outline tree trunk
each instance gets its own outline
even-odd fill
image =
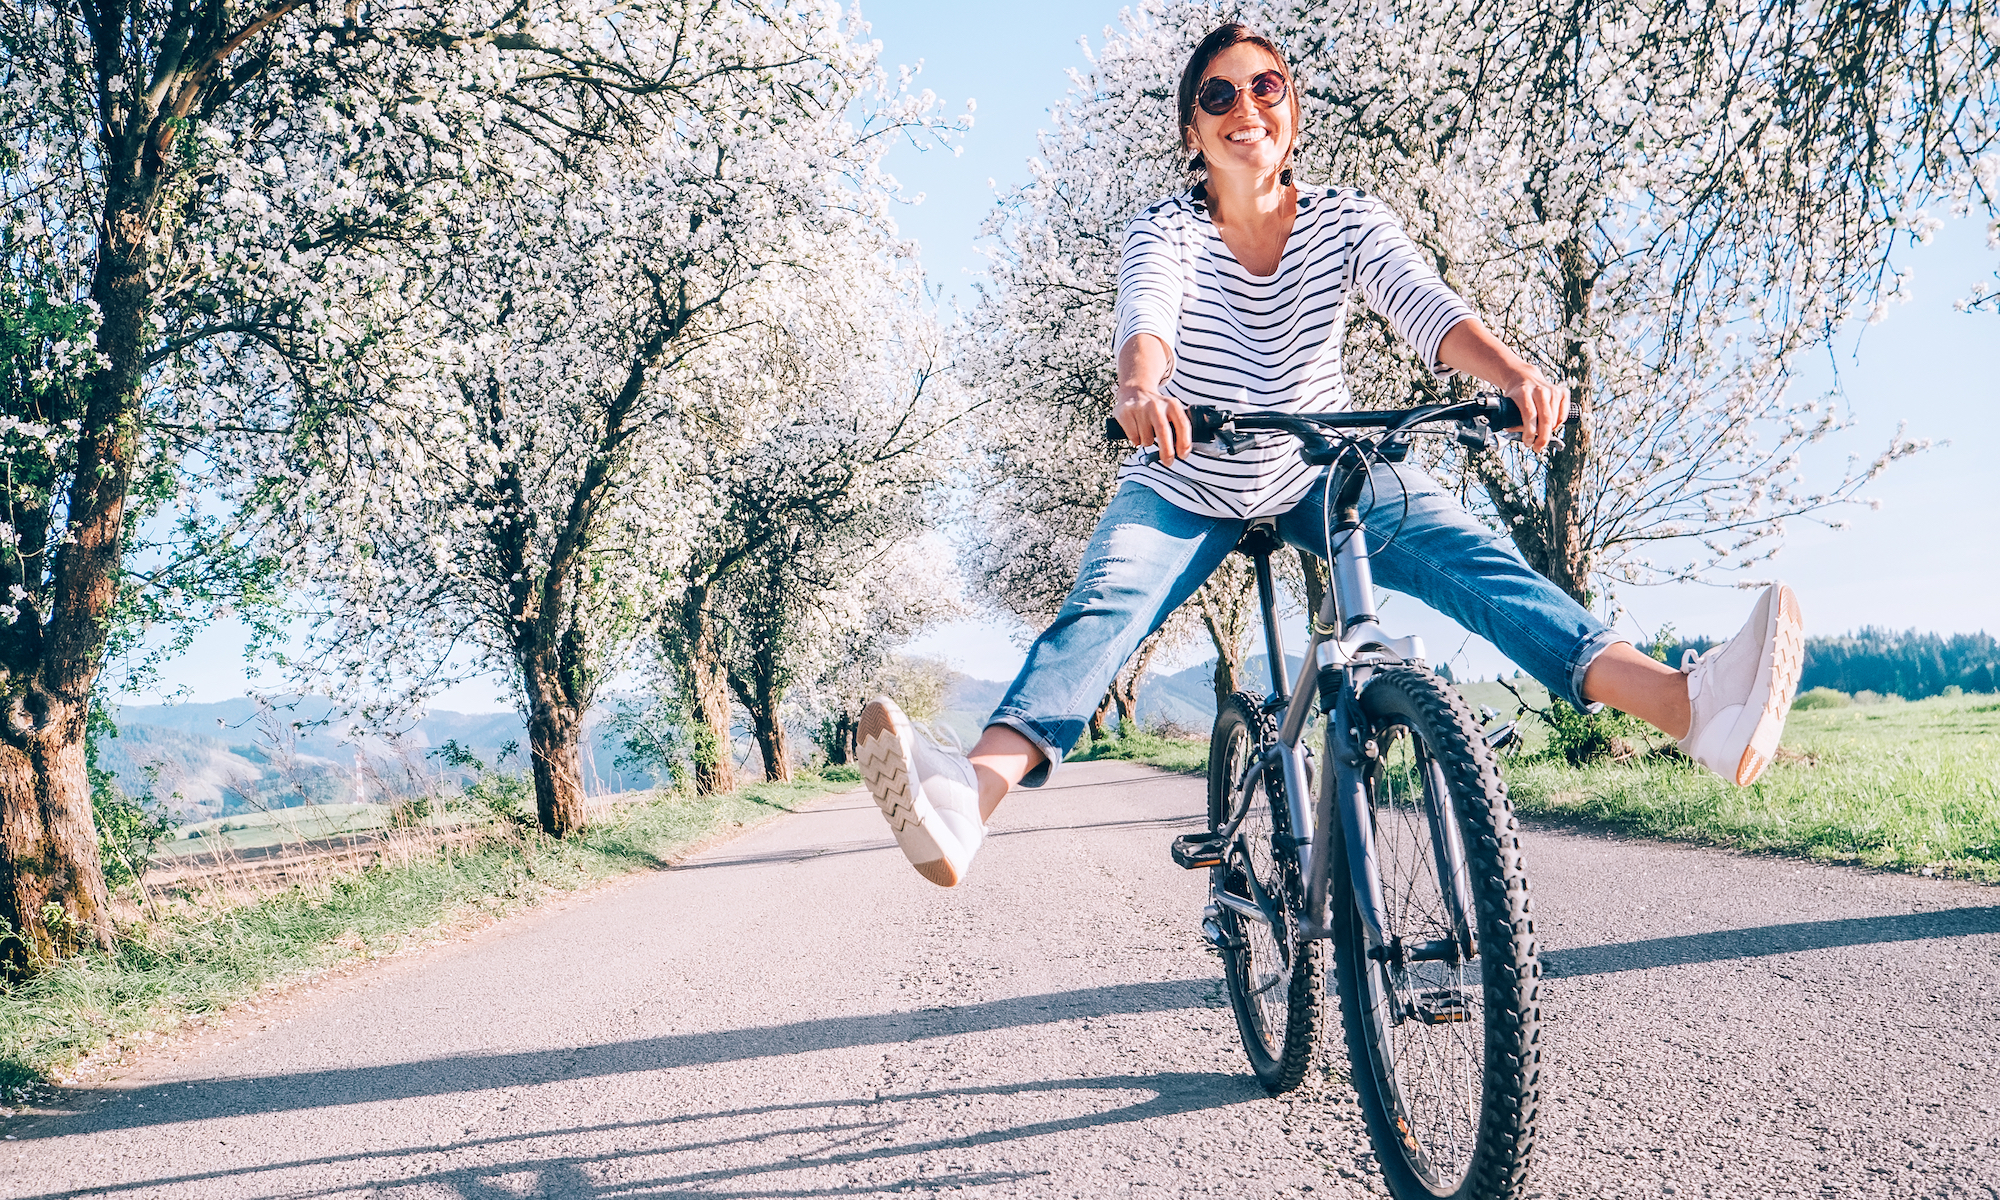
[[[111,945],[112,927],[93,820],[84,746],[89,698],[101,665],[121,572],[126,495],[136,449],[150,297],[147,241],[154,233],[143,186],[131,178],[137,163],[113,163],[92,295],[102,317],[96,341],[106,363],[90,372],[79,414],[80,431],[63,530],[48,579],[45,624],[29,599],[5,638],[0,703],[0,918],[14,935],[0,949],[0,962],[15,971],[37,967],[84,944]]]
[[[1563,343],[1563,370],[1572,390],[1572,410],[1564,431],[1565,445],[1548,454],[1546,493],[1548,508],[1549,546],[1547,577],[1586,608],[1595,600],[1589,577],[1595,560],[1583,529],[1587,469],[1592,449],[1589,413],[1594,377],[1588,342],[1571,337]],[[1564,284],[1563,309],[1566,327],[1575,328],[1587,317],[1597,274],[1580,239],[1573,237],[1558,248]]]
[[[793,778],[787,735],[781,715],[786,686],[782,648],[777,631],[773,626],[783,620],[781,607],[777,621],[759,624],[748,637],[755,640],[746,661],[740,654],[731,657],[726,668],[731,689],[750,717],[754,737],[763,759],[767,782],[788,782]],[[766,601],[776,601],[782,582],[773,577],[768,584],[773,590]],[[736,634],[738,651],[746,639],[741,629]]]
[[[540,828],[550,836],[565,837],[582,830],[587,823],[580,750],[583,713],[565,697],[556,680],[547,677],[547,672],[530,669],[525,680],[529,698],[529,750]]]
[[[1093,744],[1107,740],[1109,733],[1106,723],[1106,717],[1113,704],[1113,693],[1108,690],[1091,717],[1088,728],[1090,739]]]
[[[666,651],[675,668],[688,721],[688,736],[693,749],[693,773],[696,794],[705,796],[733,791],[736,784],[730,736],[730,690],[718,628],[708,608],[709,585],[692,584],[684,591],[673,627],[665,631]]]
[[[11,928],[19,932],[0,948],[0,960],[12,975],[38,969],[92,945],[110,948],[109,896],[103,878],[86,774],[82,734],[54,728],[30,738],[26,752],[11,745],[0,746],[0,805],[6,819],[0,834],[0,903]],[[59,723],[80,728],[84,722],[76,719]]]
[[[1241,559],[1233,557],[1224,563],[1196,593],[1196,602],[1217,651],[1214,681],[1218,713],[1239,685],[1244,657],[1243,647],[1255,606],[1255,578],[1252,569]]]
[[[851,761],[853,754],[853,738],[859,722],[854,715],[843,710],[823,723],[817,740],[826,756],[829,765],[845,765]]]
[[[1597,555],[1584,530],[1590,460],[1593,452],[1589,417],[1594,366],[1587,341],[1569,336],[1561,343],[1562,372],[1570,389],[1571,411],[1563,433],[1564,447],[1550,450],[1544,456],[1543,494],[1538,500],[1527,487],[1516,484],[1490,454],[1475,459],[1475,468],[1517,548],[1530,566],[1588,609],[1596,598],[1589,582]],[[1598,274],[1580,238],[1569,238],[1557,250],[1563,278],[1562,308],[1566,328],[1576,329],[1588,314]]]
[[[1143,642],[1114,679],[1112,686],[1111,697],[1118,711],[1121,730],[1137,729],[1139,721],[1137,707],[1140,685],[1151,662],[1166,641],[1165,630],[1160,630],[1152,634]]]
[[[765,765],[765,779],[772,782],[790,782],[793,776],[789,760],[787,736],[782,720],[778,719],[776,705],[760,706],[751,710],[754,735]]]
[[[1298,553],[1302,571],[1309,631],[1312,623],[1318,620],[1328,587],[1328,567],[1319,557],[1301,548]]]

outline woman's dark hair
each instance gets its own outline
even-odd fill
[[[1256,46],[1271,55],[1287,84],[1287,103],[1293,116],[1295,140],[1301,116],[1300,106],[1291,70],[1283,55],[1272,41],[1237,22],[1227,22],[1207,34],[1194,50],[1181,76],[1178,91],[1178,116],[1184,147],[1194,126],[1196,95],[1210,65],[1219,54],[1230,47],[1241,44]],[[1188,170],[1198,176],[1205,173],[1205,163],[1200,153],[1195,153],[1188,163]]]

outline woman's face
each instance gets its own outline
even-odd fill
[[[1270,53],[1255,45],[1241,43],[1226,48],[1209,63],[1202,80],[1220,77],[1237,85],[1236,103],[1221,116],[1212,116],[1197,104],[1190,138],[1192,148],[1202,153],[1210,173],[1267,172],[1279,168],[1289,151],[1295,132],[1290,95],[1272,107],[1265,107],[1252,96],[1249,82],[1264,71],[1279,71],[1279,64]]]

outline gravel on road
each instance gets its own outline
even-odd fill
[[[1112,761],[1066,766],[1052,786],[1010,797],[965,886],[940,892],[905,866],[865,794],[840,795],[681,865],[509,921],[473,938],[238,1011],[226,1026],[140,1058],[118,1078],[68,1092],[54,1109],[5,1121],[0,1194],[21,1200],[279,1197],[488,1200],[510,1197],[838,1197],[949,1190],[986,1197],[1375,1196],[1371,1158],[1339,1063],[1292,1097],[1265,1097],[1245,1066],[1215,960],[1195,932],[1206,879],[1170,864],[1168,841],[1201,822],[1202,781]],[[2000,892],[1973,885],[1534,828],[1525,839],[1544,961],[1544,1104],[1531,1194],[1544,1197],[2000,1197]]]

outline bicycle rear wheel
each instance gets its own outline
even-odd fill
[[[1265,748],[1277,739],[1274,724],[1255,697],[1238,692],[1222,707],[1213,732],[1208,764],[1210,831],[1221,832],[1233,813],[1237,789],[1247,772],[1254,772],[1249,808],[1221,862],[1212,870],[1215,889],[1223,895],[1215,918],[1224,935],[1222,949],[1227,985],[1242,1040],[1254,1074],[1273,1095],[1295,1089],[1306,1076],[1320,1036],[1325,982],[1324,942],[1300,942],[1296,936],[1304,906],[1304,890],[1281,773],[1254,768]]]
[[[1497,766],[1462,698],[1426,669],[1398,667],[1373,676],[1360,698],[1376,748],[1369,780],[1370,809],[1388,950],[1372,957],[1351,889],[1340,879],[1332,896],[1336,980],[1357,1093],[1388,1189],[1400,1200],[1512,1198],[1524,1192],[1539,1100],[1538,963],[1516,825]],[[1347,861],[1344,845],[1332,857],[1337,867]]]

